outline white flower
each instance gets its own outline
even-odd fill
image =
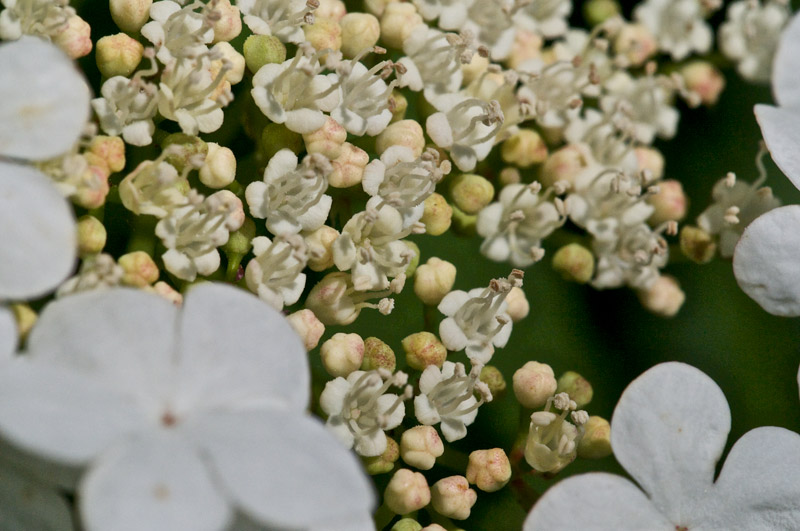
[[[101,253],[84,259],[78,274],[65,281],[56,292],[56,296],[60,297],[84,291],[103,289],[119,286],[125,273],[121,266],[119,266],[111,255],[105,253]]]
[[[413,0],[416,7],[420,15],[426,20],[432,20],[438,18],[438,26],[445,30],[457,30],[462,28],[466,21],[469,8],[475,0]]]
[[[620,287],[624,285],[643,290],[649,289],[660,275],[660,269],[666,266],[668,261],[668,246],[661,234],[667,230],[677,230],[676,224],[666,224],[655,230],[645,223],[628,226],[620,225],[616,219],[610,218],[588,226],[587,230],[594,236],[592,248],[597,257],[596,272],[591,284],[594,288],[603,289]]]
[[[7,40],[17,40],[23,35],[41,36],[49,40],[62,30],[68,23],[68,19],[76,15],[75,9],[69,6],[69,0],[2,0],[3,9],[0,13],[0,39]]]
[[[190,291],[181,310],[159,296],[123,289],[74,295],[47,305],[29,339],[27,357],[1,372],[0,431],[19,447],[63,464],[87,467],[78,491],[80,512],[86,530],[222,530],[233,518],[234,507],[264,526],[288,528],[321,528],[334,522],[362,523],[372,504],[372,492],[355,459],[316,421],[305,414],[310,394],[306,349],[286,321],[267,304],[231,286],[204,284]]]
[[[368,457],[381,455],[386,449],[387,443],[384,431],[398,427],[405,416],[405,406],[403,402],[411,397],[411,387],[406,385],[408,377],[405,373],[399,372],[393,375],[384,369],[370,371],[354,371],[345,378],[339,377],[327,383],[320,397],[320,406],[328,416],[327,425],[338,439],[348,448],[354,448],[359,455]],[[385,392],[392,386],[404,387],[404,394],[398,395]]]
[[[307,262],[307,250],[302,238],[297,235],[291,235],[287,237],[279,237],[272,240],[262,235],[252,239],[253,252],[256,257],[248,262],[245,271],[245,278],[248,288],[255,293],[262,299],[278,310],[282,310],[285,305],[291,305],[298,301],[305,286],[306,275],[302,272]]]
[[[243,20],[253,33],[264,35],[273,35],[283,42],[300,43],[305,40],[302,24],[313,21],[314,6],[320,3],[306,0],[237,0],[237,6],[243,15]]]
[[[720,26],[718,34],[720,49],[726,57],[736,62],[737,70],[743,78],[752,81],[769,81],[772,69],[772,61],[782,29],[788,20],[790,13],[788,2],[784,0],[767,0],[764,5],[760,1],[740,0],[729,5],[726,22]]]
[[[600,106],[605,113],[610,114],[620,111],[631,121],[629,127],[635,139],[644,144],[651,144],[655,136],[665,139],[671,138],[675,135],[679,118],[679,112],[672,105],[673,94],[676,87],[671,79],[664,76],[648,75],[634,79],[628,72],[620,71],[611,76],[603,85],[607,93],[600,99]]]
[[[376,136],[386,128],[393,116],[390,103],[393,89],[398,81],[393,81],[387,85],[383,80],[391,74],[394,65],[389,61],[381,61],[369,69],[357,60],[342,61],[336,68],[336,74],[328,75],[333,85],[338,85],[340,92],[339,104],[330,113],[331,117],[344,127],[349,133],[358,136],[367,135]]]
[[[575,411],[577,407],[576,403],[570,399],[568,393],[560,393],[548,399],[544,410],[535,412],[531,416],[531,421],[524,454],[526,461],[535,470],[539,472],[554,474],[560,471],[576,458],[578,446],[584,433],[582,425],[586,423],[588,416],[585,411]],[[560,415],[550,411],[552,406],[561,410]],[[566,420],[568,413],[575,424],[570,423]]]
[[[213,24],[211,20],[213,10],[209,4],[193,2],[182,8],[183,0],[179,3],[171,0],[162,0],[153,3],[150,9],[150,16],[152,20],[143,26],[141,30],[142,35],[154,45],[157,51],[156,56],[163,64],[168,65],[179,59],[191,58],[201,55],[207,51],[207,44],[211,43],[214,37]],[[194,11],[200,6],[201,12]]]
[[[189,201],[184,191],[190,188],[185,175],[180,175],[174,166],[165,159],[180,152],[180,148],[169,148],[161,153],[158,158],[152,161],[144,161],[122,180],[119,186],[119,192],[123,205],[129,210],[138,215],[152,215],[162,219],[175,207],[184,205]],[[183,172],[187,174],[191,167],[188,163]]]
[[[673,362],[656,366],[634,380],[622,394],[611,421],[611,441],[615,457],[642,489],[625,478],[605,473],[591,473],[568,478],[550,489],[541,497],[528,516],[523,530],[617,529],[674,531],[678,529],[735,529],[740,530],[793,529],[800,519],[800,484],[797,480],[800,469],[800,436],[781,428],[763,427],[748,432],[733,446],[715,482],[715,466],[722,454],[730,427],[730,411],[721,389],[706,375],[691,366]]]
[[[539,0],[537,1],[527,2],[517,14],[514,21],[517,26],[549,39],[563,35],[568,29],[567,19],[572,11],[572,0]]]
[[[634,19],[643,24],[657,39],[661,50],[670,54],[675,61],[684,59],[693,52],[704,53],[708,51],[712,44],[712,30],[704,20],[706,13],[705,5],[711,5],[712,1],[704,0],[646,0],[638,5],[634,10]]]
[[[461,29],[466,29],[476,35],[478,40],[489,48],[489,54],[492,60],[499,61],[506,59],[511,51],[516,31],[513,21],[516,11],[527,2],[523,0],[475,0],[469,4],[467,19]]]
[[[298,234],[301,230],[312,231],[322,226],[327,218],[333,199],[325,193],[328,187],[327,177],[332,169],[330,162],[324,155],[313,153],[306,156],[300,164],[295,154],[290,149],[282,149],[271,158],[264,173],[263,181],[256,181],[247,186],[245,196],[251,213],[255,218],[266,219],[267,230],[276,235]]]
[[[619,110],[606,113],[590,108],[582,108],[580,115],[569,115],[569,122],[564,131],[564,136],[568,143],[578,143],[588,146],[594,159],[601,165],[617,167],[626,172],[634,172],[638,170],[638,163],[634,149],[633,140],[635,133],[629,118]]]

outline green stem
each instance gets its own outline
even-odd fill
[[[394,518],[396,516],[395,513],[388,508],[385,503],[379,507],[375,513],[374,517],[375,525],[377,530],[381,530],[385,528]]]

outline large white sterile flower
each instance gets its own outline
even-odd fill
[[[748,432],[733,446],[719,475],[715,478],[716,464],[722,454],[730,427],[730,411],[721,389],[701,371],[685,364],[673,362],[658,365],[634,380],[622,394],[611,421],[611,442],[616,458],[638,484],[612,474],[594,473],[575,476],[558,483],[541,497],[525,521],[524,531],[541,531],[583,529],[604,530],[646,530],[658,531],[794,529],[800,519],[800,436],[782,428],[762,427]]]
[[[87,530],[222,530],[233,520],[235,508],[260,524],[272,527],[318,529],[337,523],[348,529],[359,528],[372,505],[372,493],[357,461],[321,425],[306,414],[309,397],[309,371],[305,348],[290,326],[276,311],[250,294],[229,286],[206,283],[189,291],[182,309],[153,294],[122,289],[78,294],[47,305],[29,338],[27,356],[0,373],[0,431],[11,443],[59,463],[87,467],[77,492],[82,520]]]

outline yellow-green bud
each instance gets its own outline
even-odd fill
[[[426,233],[435,236],[441,235],[449,229],[452,221],[453,209],[442,195],[437,193],[432,193],[424,202],[424,209],[423,214],[420,220],[426,227]]]
[[[691,260],[699,264],[704,264],[710,262],[716,254],[717,246],[712,236],[705,231],[697,227],[691,226],[683,226],[680,235],[680,247],[683,253]]]
[[[24,342],[38,319],[37,314],[29,305],[22,303],[11,304],[11,308],[16,322],[19,341]]]
[[[498,181],[501,186],[505,186],[509,184],[515,184],[521,182],[521,175],[518,169],[513,167],[506,167],[501,170],[498,176]]]
[[[565,280],[581,283],[585,283],[591,280],[594,273],[595,263],[595,258],[591,251],[577,243],[572,243],[558,249],[553,257],[552,265],[555,271],[559,272]]]
[[[461,174],[452,179],[450,186],[450,194],[456,206],[465,213],[471,215],[477,215],[478,212],[492,201],[495,191],[491,183],[485,178],[481,176],[473,174]]]
[[[557,387],[557,382],[552,369],[549,365],[533,361],[529,361],[514,373],[513,378],[513,387],[516,398],[523,407],[531,409],[536,409],[543,406],[549,398],[555,394]]]
[[[232,151],[228,147],[222,146],[214,142],[209,142],[207,145],[207,154],[203,165],[199,170],[199,178],[202,183],[210,188],[217,189],[223,188],[231,184],[235,180],[236,174],[236,158]]]
[[[687,199],[680,182],[676,180],[665,180],[657,184],[658,192],[648,196],[647,202],[655,208],[648,221],[653,226],[657,226],[667,221],[680,221],[685,217],[687,210]]]
[[[265,126],[261,134],[261,140],[259,146],[261,152],[267,160],[273,157],[276,153],[282,149],[287,148],[298,155],[303,149],[304,145],[302,136],[298,133],[289,130],[282,124],[270,123]]]
[[[173,133],[164,138],[161,144],[162,149],[165,150],[171,146],[179,146],[181,149],[170,154],[166,157],[166,161],[176,168],[178,172],[182,172],[187,164],[190,164],[199,158],[198,155],[205,159],[208,152],[208,146],[205,141],[196,136],[179,133]]]
[[[342,45],[342,30],[338,22],[334,20],[317,16],[313,24],[304,24],[303,29],[306,41],[310,43],[314,49],[319,51],[329,49],[338,51]]]
[[[424,527],[416,521],[411,518],[403,518],[397,522],[393,525],[390,531],[421,531]]]
[[[89,152],[95,155],[104,161],[110,173],[115,173],[124,169],[126,163],[124,142],[121,137],[113,136],[98,135],[91,139],[89,146]]]
[[[379,156],[388,148],[395,145],[400,145],[411,149],[414,157],[420,157],[426,144],[422,127],[416,120],[401,120],[391,124],[382,132],[376,138],[376,150]]]
[[[412,241],[408,240],[403,240],[403,242],[413,254],[413,255],[404,273],[408,279],[414,275],[420,262],[420,250],[417,244]]]
[[[124,272],[122,283],[129,286],[142,287],[150,285],[158,280],[160,272],[158,267],[150,255],[143,251],[135,251],[121,256],[118,260],[118,264]]]
[[[345,58],[353,58],[361,52],[374,46],[377,42],[380,35],[380,23],[376,17],[367,13],[348,13],[340,20],[341,32],[341,50]]]
[[[439,304],[446,294],[452,290],[456,276],[456,267],[449,262],[440,259],[436,257],[432,257],[424,264],[418,267],[415,273],[414,280],[414,291],[417,297],[425,304],[429,306],[434,306]]]
[[[435,428],[431,426],[424,426],[420,425],[406,431],[402,434],[400,444],[400,451],[401,457],[405,463],[421,470],[430,470],[434,466],[436,459],[444,454],[444,446],[442,441]]]
[[[422,331],[408,336],[402,340],[402,346],[405,352],[408,366],[414,369],[422,371],[428,366],[433,365],[441,368],[447,356],[447,350],[438,338],[433,334],[426,331]]]
[[[290,314],[287,318],[290,324],[303,341],[305,348],[310,351],[316,347],[325,330],[324,324],[316,318],[315,314],[310,309],[303,309]]]
[[[571,400],[575,401],[578,408],[582,408],[586,405],[591,402],[593,395],[593,389],[590,383],[586,379],[576,372],[572,371],[567,371],[559,377],[556,393],[564,392],[568,394]]]
[[[365,168],[369,161],[369,156],[365,150],[346,142],[341,147],[341,153],[335,160],[331,160],[332,170],[328,178],[329,185],[335,188],[345,188],[360,184],[363,178]]]
[[[512,470],[508,457],[502,449],[498,448],[474,451],[470,454],[466,473],[466,477],[470,484],[474,484],[480,489],[486,492],[494,492],[499,490],[507,484],[511,477]]]
[[[227,255],[234,255],[243,256],[250,252],[252,246],[251,241],[256,235],[256,227],[254,222],[250,217],[246,217],[241,227],[237,230],[230,233],[228,240],[222,249]]]
[[[124,33],[114,35],[104,36],[97,41],[96,48],[96,62],[99,70],[104,77],[123,76],[127,77],[131,75],[139,64],[142,58],[144,48],[142,44]]]
[[[100,253],[106,244],[107,236],[107,232],[103,224],[96,218],[90,215],[85,215],[79,219],[77,224],[78,236],[78,250],[81,257]]]
[[[653,313],[662,317],[673,317],[680,309],[685,301],[685,294],[680,287],[676,279],[667,275],[662,275],[647,289],[638,291],[639,299],[645,309]]]
[[[429,504],[431,500],[431,493],[425,477],[421,473],[412,471],[408,469],[399,469],[393,476],[389,482],[384,492],[384,502],[390,510],[397,514],[407,514],[423,508]]]
[[[587,22],[592,26],[597,25],[612,17],[619,15],[621,11],[619,3],[615,0],[590,0],[583,5],[583,15]]]
[[[149,13],[153,0],[110,0],[109,3],[110,12],[113,20],[119,28],[128,33],[137,33],[149,18]]]
[[[263,66],[267,64],[282,63],[286,60],[286,48],[277,37],[269,35],[251,35],[246,40],[243,46],[243,52],[248,70],[254,74]]]
[[[516,165],[522,168],[527,168],[535,164],[538,164],[546,160],[548,153],[547,145],[538,133],[529,129],[522,129],[503,142],[501,149],[501,153],[503,160],[507,163]]]
[[[721,72],[712,64],[706,61],[693,61],[682,67],[680,71],[687,88],[698,96],[699,102],[705,105],[713,105],[718,101],[719,97],[725,86],[725,79]]]
[[[354,371],[360,368],[363,360],[365,347],[363,339],[357,334],[353,333],[348,334],[344,333],[337,333],[331,338],[324,342],[321,347],[320,353],[325,370],[332,376],[337,377],[345,377]]]
[[[452,220],[454,228],[458,233],[467,236],[474,236],[476,233],[477,215],[471,215],[464,212],[455,205],[451,205],[452,209]]]
[[[405,95],[399,90],[395,89],[393,91],[392,98],[395,104],[390,109],[392,113],[391,123],[395,123],[404,119],[406,111],[408,107],[408,101]]]
[[[610,425],[608,421],[598,416],[590,416],[584,427],[585,432],[578,445],[578,454],[581,458],[596,459],[602,458],[611,455],[612,449],[610,439]]]
[[[413,3],[399,2],[392,2],[385,6],[380,22],[380,34],[382,42],[389,48],[402,49],[403,43],[415,27],[424,23],[422,18],[417,12],[417,10]]]
[[[485,365],[481,370],[479,380],[486,384],[494,397],[497,397],[506,390],[507,384],[500,370],[494,366],[490,365]]]
[[[304,239],[308,252],[308,266],[314,271],[322,271],[331,267],[334,265],[333,252],[333,247],[334,243],[339,236],[339,232],[335,229],[326,225],[322,225],[321,227],[309,233],[304,234]]]
[[[444,478],[436,482],[431,488],[431,502],[435,510],[443,516],[457,520],[464,520],[468,518],[472,507],[477,500],[477,492],[469,488],[469,483],[464,476],[457,475]]]
[[[364,340],[364,356],[360,370],[366,371],[378,369],[382,368],[394,372],[396,365],[396,359],[394,351],[384,342],[376,337],[369,337]]]
[[[399,450],[399,446],[395,440],[387,436],[387,446],[385,451],[381,455],[372,457],[360,457],[367,473],[371,475],[376,475],[390,472],[393,468],[400,455]]]
[[[520,288],[515,286],[511,289],[506,298],[506,302],[508,307],[507,312],[514,323],[518,322],[525,318],[529,314],[530,306],[524,291]]]
[[[241,33],[242,27],[242,19],[240,11],[238,7],[231,5],[230,0],[218,0],[214,10],[218,13],[219,17],[213,25],[214,35],[213,43],[228,42],[235,38]]]

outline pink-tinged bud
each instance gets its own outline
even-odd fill
[[[680,72],[688,90],[697,94],[702,104],[707,105],[713,105],[718,101],[719,97],[725,86],[725,78],[717,68],[707,61],[693,61],[681,68]]]
[[[153,0],[109,0],[109,6],[112,18],[119,28],[128,33],[137,33],[149,18],[149,13]]]
[[[304,234],[304,239],[308,252],[308,267],[314,271],[322,271],[331,267],[334,265],[333,252],[333,247],[334,243],[339,236],[339,232],[331,227],[324,225],[318,229],[309,233]]]
[[[347,142],[342,145],[341,154],[335,159],[331,161],[333,169],[328,178],[329,185],[335,188],[347,188],[361,183],[366,166],[369,162],[369,156],[366,151]]]
[[[315,315],[311,310],[303,309],[290,314],[287,318],[290,324],[302,340],[306,349],[310,351],[316,347],[325,330],[325,326]]]
[[[525,318],[528,314],[530,309],[530,305],[523,290],[518,287],[513,287],[505,299],[508,306],[507,312],[511,318],[515,323]]]
[[[541,57],[543,42],[542,38],[536,33],[526,30],[518,29],[515,33],[514,41],[507,61],[510,68],[515,69],[519,68],[524,62],[532,59],[536,59]]]
[[[414,472],[408,469],[399,469],[393,476],[386,488],[384,495],[384,500],[388,508],[396,514],[407,514],[423,508],[429,504],[431,500],[431,492],[424,475],[418,472]]]
[[[666,180],[658,183],[658,191],[647,198],[648,203],[655,208],[648,221],[653,226],[657,226],[668,221],[679,221],[683,219],[688,211],[687,198],[679,181],[675,180]]]
[[[242,19],[240,11],[238,7],[231,5],[230,0],[219,0],[214,8],[219,14],[219,19],[215,22],[213,27],[214,31],[213,43],[224,42],[228,42],[235,38],[241,33],[242,27]]]
[[[226,71],[224,79],[232,85],[238,84],[243,78],[246,65],[246,58],[241,54],[229,43],[222,41],[213,46],[213,51],[221,53],[222,57],[212,62],[212,70],[217,74],[222,67],[224,60],[227,60],[230,68]]]
[[[158,280],[160,273],[159,268],[151,257],[146,252],[140,251],[135,251],[124,255],[119,258],[117,262],[124,272],[122,283],[130,286],[139,287],[143,287],[152,284]]]
[[[513,376],[513,387],[516,398],[523,407],[531,409],[536,409],[543,406],[551,396],[553,396],[557,388],[557,382],[552,369],[549,365],[533,361],[529,361],[521,368],[516,371]]]
[[[303,26],[303,29],[306,41],[310,43],[314,49],[320,51],[328,49],[338,51],[341,47],[342,43],[341,28],[339,24],[336,20],[316,16],[313,24],[307,24]]]
[[[577,243],[572,243],[562,247],[553,255],[552,266],[555,271],[559,272],[564,279],[569,281],[583,284],[589,282],[594,274],[595,266],[595,261],[594,254],[588,249]]]
[[[443,443],[435,428],[431,426],[417,426],[404,432],[401,438],[400,445],[400,453],[404,462],[416,468],[423,470],[430,470],[434,466],[436,459],[444,453],[444,448]]]
[[[373,47],[377,42],[380,36],[380,23],[376,17],[367,13],[348,13],[341,19],[340,23],[342,30],[342,43],[341,50],[345,58],[353,58],[364,50]]]
[[[103,205],[110,190],[109,181],[109,170],[107,162],[89,151],[82,155],[88,163],[83,169],[77,190],[71,197],[74,203],[87,209],[92,209],[97,208]]]
[[[394,372],[396,367],[396,357],[394,351],[383,341],[375,337],[369,337],[364,340],[364,358],[360,369],[366,371],[380,369],[385,369]]]
[[[330,339],[323,343],[320,352],[324,368],[331,376],[338,377],[345,377],[354,371],[359,369],[362,363],[364,356],[364,340],[357,334],[353,334],[337,333]]]
[[[658,51],[658,42],[651,32],[644,25],[638,24],[627,24],[622,26],[614,41],[614,49],[616,53],[626,58],[630,65],[635,66],[640,66]]]
[[[640,301],[645,309],[657,315],[664,317],[673,317],[681,308],[685,300],[685,294],[681,289],[677,281],[672,276],[662,275],[655,281],[649,289],[638,291]]]
[[[634,151],[637,161],[639,171],[647,174],[648,178],[648,182],[652,182],[660,180],[663,176],[664,170],[664,157],[657,149],[649,147],[636,147]]]
[[[52,42],[64,51],[70,58],[75,59],[88,55],[92,51],[91,29],[90,25],[79,16],[73,15],[68,18],[63,28],[52,37]]]
[[[153,286],[153,291],[160,296],[177,306],[181,306],[183,302],[183,297],[180,292],[179,292],[163,281],[158,281]]]
[[[539,181],[546,187],[552,186],[559,181],[565,181],[572,184],[575,182],[575,178],[584,170],[595,163],[590,150],[585,144],[569,144],[550,154],[546,161],[542,165],[539,176]]]
[[[438,338],[433,334],[429,332],[423,331],[408,336],[402,340],[402,346],[406,355],[406,361],[409,367],[422,371],[428,366],[433,365],[441,368],[447,356],[447,350]]]
[[[432,257],[424,264],[417,267],[414,277],[414,291],[417,297],[425,304],[429,306],[434,306],[439,304],[444,296],[452,290],[456,275],[456,269],[454,265],[436,257]]]
[[[402,120],[391,124],[382,132],[376,138],[376,150],[379,156],[387,149],[392,146],[399,145],[411,149],[414,157],[419,157],[425,147],[425,140],[422,127],[416,120]]]
[[[337,159],[342,154],[342,148],[345,143],[347,136],[346,130],[337,121],[328,116],[324,125],[319,129],[313,132],[302,135],[307,153],[319,153],[331,160]]]
[[[107,78],[115,76],[129,76],[134,72],[141,61],[144,48],[142,44],[124,33],[114,35],[104,36],[97,41],[96,50],[96,63],[102,75]]]
[[[98,135],[91,140],[89,147],[89,151],[98,157],[104,160],[110,172],[115,173],[123,170],[126,164],[125,149],[125,145],[121,137]]]
[[[486,492],[494,492],[499,490],[507,484],[511,477],[512,472],[510,462],[507,456],[503,450],[499,448],[473,451],[469,456],[469,460],[466,472],[466,477],[470,484],[474,484],[480,489]]]
[[[444,478],[436,482],[431,488],[431,501],[433,506],[436,511],[446,517],[458,520],[464,520],[468,518],[472,507],[477,500],[477,492],[469,488],[469,483],[465,477],[456,475]]]
[[[417,12],[417,10],[413,3],[399,2],[394,2],[386,5],[382,15],[380,23],[381,27],[381,40],[388,48],[402,49],[403,43],[415,27],[424,23],[422,18]]]

